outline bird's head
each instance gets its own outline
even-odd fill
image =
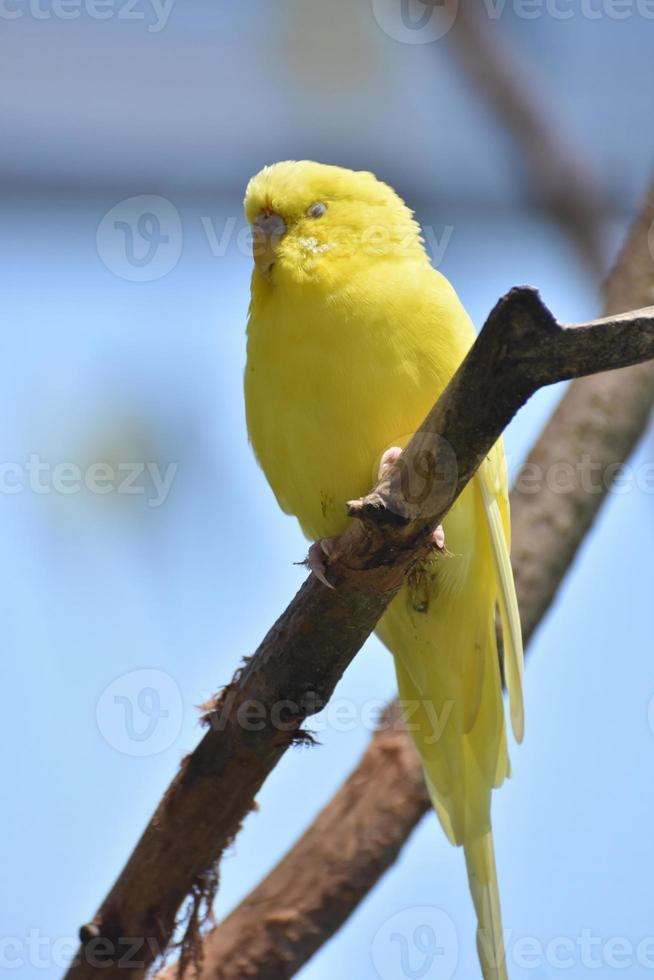
[[[255,276],[272,286],[283,281],[304,284],[333,277],[362,263],[420,256],[426,260],[419,228],[411,212],[396,193],[372,174],[308,161],[286,161],[266,167],[249,181],[244,203],[246,217],[252,229]]]

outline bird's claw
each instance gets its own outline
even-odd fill
[[[438,525],[431,534],[430,539],[431,543],[440,551],[445,551],[445,533],[442,525]]]
[[[325,559],[328,559],[332,552],[335,538],[323,538],[315,542],[310,546],[307,558],[306,563],[310,569],[319,581],[329,588],[334,588],[333,584],[327,579],[327,563]]]
[[[322,538],[313,543],[310,547],[306,560],[306,564],[319,581],[329,588],[335,588],[327,576],[327,570],[328,560],[333,550],[335,538]],[[378,480],[382,477],[388,468],[395,464],[402,451],[401,447],[393,446],[384,452],[379,463]],[[431,544],[438,550],[442,552],[445,548],[445,536],[443,526],[439,524],[431,534],[430,539]]]
[[[386,450],[381,457],[378,470],[378,480],[381,479],[385,472],[396,463],[402,452],[401,447],[393,446]]]

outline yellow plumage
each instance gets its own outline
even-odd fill
[[[346,524],[345,501],[364,494],[375,480],[380,457],[389,447],[405,445],[462,360],[475,337],[472,325],[449,282],[430,266],[414,216],[392,190],[369,174],[308,162],[285,162],[264,169],[248,185],[244,208],[256,234],[245,385],[247,420],[251,443],[282,509],[296,516],[311,539],[340,535]],[[450,841],[464,846],[471,892],[478,917],[478,949],[484,980],[502,980],[506,975],[490,816],[490,794],[509,773],[501,681],[495,637],[495,609],[500,608],[513,730],[519,741],[523,733],[522,652],[518,614],[509,560],[510,537],[506,472],[502,445],[498,443],[444,521],[447,555],[440,556],[426,569],[419,602],[408,586],[395,599],[378,625],[378,635],[394,655],[400,695],[411,711],[410,730],[421,756],[435,810]]]

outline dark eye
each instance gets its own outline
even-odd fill
[[[322,216],[327,211],[327,207],[324,203],[320,202],[314,202],[307,210],[307,216],[314,218],[318,218]]]

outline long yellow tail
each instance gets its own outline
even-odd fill
[[[496,639],[495,610],[499,606],[504,635],[505,663],[513,730],[519,741],[523,734],[522,671],[522,647],[518,612],[509,559],[508,505],[500,446],[482,466],[480,474],[462,494],[444,522],[447,556],[438,558],[415,589],[405,588],[388,609],[377,630],[394,655],[399,689],[408,728],[419,750],[434,808],[450,841],[464,848],[471,894],[478,919],[477,948],[484,980],[508,980],[490,816],[492,790],[501,784],[509,773],[502,687]]]
[[[477,914],[477,949],[484,980],[508,980],[506,965],[498,885],[493,844],[492,829],[465,843],[464,848],[470,890]]]

